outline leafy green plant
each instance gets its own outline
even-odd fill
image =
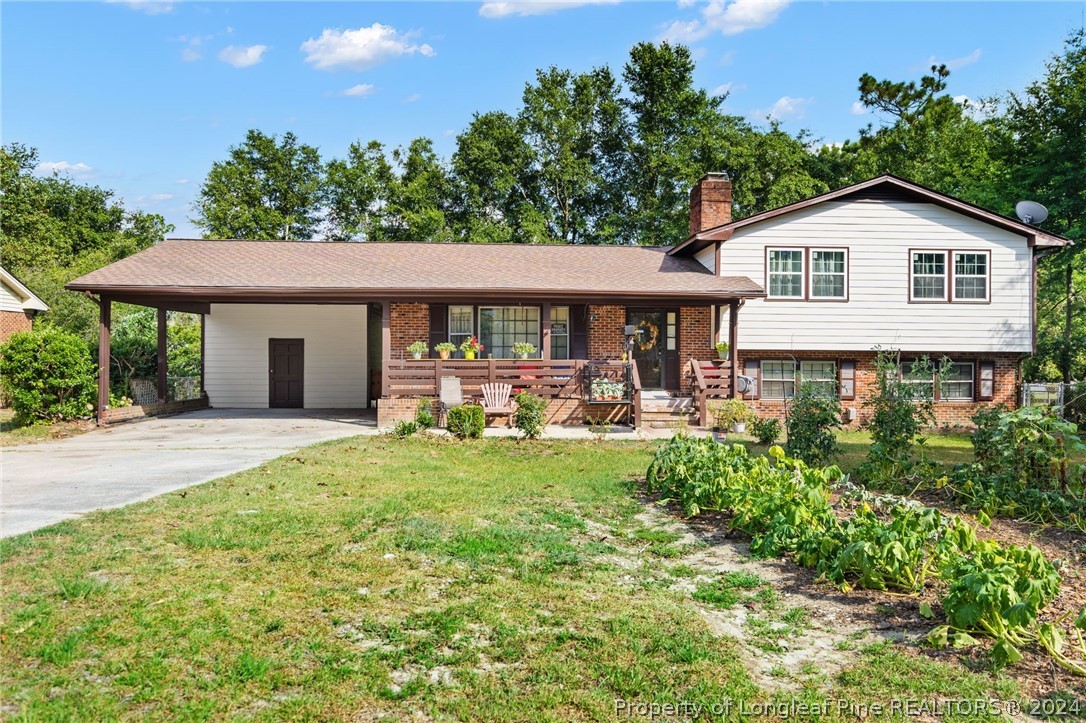
[[[34,331],[15,333],[0,349],[0,380],[14,410],[16,423],[22,425],[83,417],[92,409],[96,398],[96,372],[87,345],[77,336],[48,326]]]
[[[708,407],[709,414],[713,417],[715,430],[723,431],[729,429],[738,424],[744,424],[753,419],[753,412],[744,400],[737,398],[731,398],[724,400],[709,402]]]
[[[481,406],[474,404],[467,404],[448,409],[446,427],[450,433],[460,439],[478,438],[482,436],[485,425],[485,415]]]
[[[403,439],[415,435],[419,430],[419,426],[415,421],[405,420],[401,420],[396,423],[392,433],[395,437]]]
[[[434,349],[439,352],[445,352],[450,353],[456,350],[457,348],[455,344],[445,341],[447,342],[441,342],[435,345]]]
[[[413,355],[425,355],[429,350],[429,345],[422,341],[415,341],[407,347],[407,351]]]
[[[432,410],[432,400],[428,397],[423,397],[419,399],[416,407],[415,422],[420,430],[426,430],[435,427],[435,421]]]
[[[519,356],[531,355],[536,353],[537,349],[534,344],[527,342],[517,342],[513,344],[512,349],[513,353]]]
[[[546,421],[547,400],[536,395],[526,392],[521,392],[515,396],[516,409],[513,414],[513,423],[521,432],[525,438],[530,439],[538,438],[542,432]]]
[[[764,418],[754,418],[751,422],[751,432],[756,441],[759,445],[772,445],[776,443],[780,437],[782,430],[782,425],[778,419],[771,417]]]
[[[715,348],[720,358],[725,358],[730,350],[730,345],[726,342],[718,342],[715,344]]]
[[[857,475],[872,486],[889,486],[914,478],[922,478],[931,473],[931,465],[925,458],[923,429],[934,422],[934,386],[942,381],[935,365],[927,356],[902,366],[899,352],[880,350],[875,359],[875,392],[862,406],[872,411],[867,426],[873,438],[865,461],[857,471]]]
[[[810,465],[825,465],[839,453],[839,447],[834,431],[841,427],[840,417],[841,412],[838,400],[821,392],[813,382],[803,382],[789,406],[786,419],[787,433],[787,450],[790,457],[802,459]]]

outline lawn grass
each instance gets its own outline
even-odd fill
[[[180,719],[368,719],[382,713],[399,720],[417,715],[460,720],[610,720],[616,701],[715,704],[725,699],[774,700],[751,681],[732,640],[711,635],[690,594],[659,583],[660,577],[689,575],[674,557],[683,554],[673,533],[644,525],[634,480],[643,474],[656,443],[534,442],[488,439],[465,443],[436,439],[357,438],[317,445],[249,471],[122,509],[107,511],[0,542],[3,565],[0,690],[4,713],[32,720]],[[800,691],[800,696],[841,696],[861,703],[916,691],[943,697],[1013,696],[1013,683],[928,660],[917,666],[894,645],[870,650],[827,691]],[[742,598],[768,588],[754,575],[728,577],[720,587]]]

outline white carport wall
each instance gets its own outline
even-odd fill
[[[205,326],[205,387],[212,408],[267,408],[269,404],[269,339],[304,339],[303,404],[305,408],[362,408],[368,405],[368,376],[366,345],[367,305],[237,304],[212,304]]]

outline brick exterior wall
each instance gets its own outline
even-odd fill
[[[625,424],[631,411],[626,405],[590,405],[581,398],[557,398],[550,399],[546,413],[546,423],[553,425],[582,425],[589,419]],[[397,421],[414,419],[417,407],[418,398],[383,398],[378,401],[378,427],[384,428],[393,426]],[[508,426],[510,421],[507,415],[487,417],[487,426]],[[435,418],[441,423],[445,421],[438,418],[436,400],[432,405]]]
[[[679,353],[680,375],[680,392],[688,396],[692,390],[692,374],[688,362],[693,358],[703,361],[717,359],[717,354],[712,342],[712,317],[711,308],[706,306],[681,307],[679,314]]]
[[[12,335],[18,332],[30,331],[32,327],[32,315],[26,312],[10,311],[0,312],[0,343],[7,341]]]
[[[403,359],[411,357],[406,348],[413,343],[420,340],[429,345],[430,324],[429,319],[429,305],[422,303],[406,303],[392,302],[390,308],[391,355],[393,359]]]
[[[98,424],[104,425],[156,416],[163,416],[209,408],[208,397],[204,396],[197,399],[175,401],[145,405],[135,405],[104,410]]]
[[[971,417],[978,410],[1000,404],[1013,408],[1017,406],[1019,378],[1018,367],[1021,355],[1007,354],[985,354],[966,357],[957,354],[952,357],[959,361],[970,361],[978,359],[995,362],[994,398],[991,402],[955,401],[938,401],[935,405],[936,427],[973,427]],[[845,409],[856,409],[856,419],[844,426],[849,429],[857,429],[869,420],[871,414],[862,406],[874,393],[876,372],[874,367],[875,353],[869,352],[795,352],[786,355],[778,351],[761,351],[739,349],[740,375],[747,359],[764,360],[787,359],[793,357],[797,360],[851,360],[856,362],[855,379],[856,399],[842,401],[841,406]],[[782,400],[748,399],[747,401],[759,416],[783,419],[786,413],[786,403]],[[939,352],[930,352],[926,355],[933,359],[952,355]]]
[[[619,305],[588,305],[588,313],[587,346],[589,359],[597,360],[604,359],[615,360],[621,358],[624,351],[624,345],[623,328],[626,323],[626,307]]]

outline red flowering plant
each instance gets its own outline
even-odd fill
[[[478,353],[482,351],[485,347],[478,341],[477,337],[473,336],[461,343],[460,350],[465,352],[469,351]]]

